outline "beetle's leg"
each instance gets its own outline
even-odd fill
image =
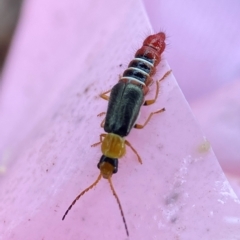
[[[93,147],[94,147],[102,143],[103,139],[105,138],[107,134],[100,134],[100,142],[95,143],[90,146]]]
[[[108,101],[109,100],[109,96],[107,95],[110,91],[111,92],[112,89],[109,90],[100,94],[100,97],[103,99]]]
[[[138,160],[140,163],[141,165],[142,163],[142,162],[141,158],[137,152],[127,140],[125,140],[125,144],[131,148],[133,152],[137,155]]]
[[[150,105],[156,102],[157,99],[159,94],[159,82],[165,79],[172,71],[173,70],[169,70],[169,71],[164,74],[164,75],[160,80],[156,81],[156,86],[157,84],[156,89],[156,91],[154,99],[148,100],[144,100],[146,101],[142,104],[145,106]]]
[[[150,114],[147,119],[143,125],[137,124],[134,125],[134,128],[139,129],[141,129],[145,127],[150,120],[153,115],[159,113],[166,111],[165,110],[165,108],[163,108],[159,110],[151,113]]]

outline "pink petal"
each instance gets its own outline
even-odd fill
[[[99,134],[103,132],[99,125],[102,119],[95,116],[100,112],[105,111],[107,104],[98,97],[99,93],[110,88],[117,82],[118,78],[151,28],[146,18],[143,8],[138,1],[114,2],[59,2],[57,1],[27,1],[4,75],[0,108],[0,130],[2,137],[0,141],[1,160],[2,178],[0,192],[1,220],[0,231],[2,239],[72,239],[127,239],[118,207],[106,181],[102,180],[96,188],[87,193],[78,201],[64,221],[61,219],[67,207],[76,196],[96,179],[99,172],[96,165],[101,155],[100,148],[90,148],[91,143],[99,141]],[[131,239],[212,239],[237,239],[240,234],[240,202],[227,181],[209,144],[200,129],[173,75],[161,82],[161,91],[157,103],[150,107],[143,107],[139,122],[143,122],[151,111],[165,107],[167,111],[153,117],[149,124],[142,130],[133,130],[127,138],[137,150],[143,160],[143,166],[138,163],[134,154],[129,149],[126,156],[120,162],[119,172],[113,176],[113,182],[122,204],[129,229]],[[158,67],[157,80],[170,68],[164,60]],[[148,97],[154,96],[154,83]]]

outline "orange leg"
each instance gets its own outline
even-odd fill
[[[111,93],[111,89],[107,91],[100,94],[100,97],[103,99],[108,101],[109,100],[109,96],[107,95],[110,91]]]
[[[159,94],[159,83],[157,80],[156,83],[157,87],[156,85],[156,91],[154,99],[148,100],[144,100],[146,101],[142,104],[145,106],[150,105],[156,102],[157,99]]]
[[[100,126],[103,128],[105,123],[105,119],[104,117],[103,121],[102,121]]]
[[[109,100],[109,96],[107,94],[112,90],[109,90],[101,94],[100,95],[101,98],[108,101]],[[106,115],[106,112],[102,112],[100,113],[96,116],[100,117],[104,115],[105,113]],[[101,124],[101,128],[103,126],[104,120]]]
[[[100,142],[95,143],[90,146],[92,147],[96,147],[98,145],[102,143],[103,139],[103,137],[104,139],[107,134],[100,134]]]
[[[159,110],[151,113],[150,114],[147,119],[143,125],[137,124],[134,125],[134,128],[139,129],[141,129],[145,127],[150,120],[153,115],[159,113],[166,111],[165,110],[165,108],[163,108]]]
[[[173,70],[169,70],[169,71],[164,74],[164,75],[160,80],[156,81],[156,86],[157,84],[156,89],[156,91],[154,99],[148,100],[144,100],[146,101],[142,104],[145,106],[150,105],[156,102],[157,99],[159,94],[159,82],[165,79],[172,71]]]
[[[100,117],[104,115],[105,113],[106,115],[106,112],[102,112],[100,113],[96,116]]]
[[[142,162],[141,158],[137,152],[127,140],[125,140],[125,144],[131,148],[133,152],[137,155],[138,160],[140,163],[141,165],[142,163]]]
[[[170,70],[166,72],[160,80],[158,80],[159,82],[163,80],[168,76],[171,74],[172,70]]]
[[[106,118],[104,118],[101,123],[100,126],[103,128],[104,127],[105,119]],[[107,113],[105,112],[101,112],[101,113],[97,115],[99,117]]]

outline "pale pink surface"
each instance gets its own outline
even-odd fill
[[[154,30],[165,29],[169,37],[169,47],[166,53],[166,57],[171,66],[185,96],[190,102],[191,107],[208,139],[212,144],[213,148],[224,171],[236,175],[240,179],[240,120],[239,122],[240,110],[239,88],[240,76],[239,66],[240,60],[240,33],[239,28],[240,16],[239,12],[240,6],[240,2],[237,0],[228,1],[208,0],[195,1],[187,0],[183,2],[171,0],[167,1],[149,0],[145,0],[145,5]]]
[[[201,124],[201,127],[208,133],[208,138],[211,142],[214,150],[216,148],[216,155],[222,166],[228,174],[232,174],[240,178],[240,93],[240,81],[238,80],[227,84],[222,88],[220,88],[212,94],[193,102],[192,106],[195,111],[195,115]]]
[[[5,159],[13,159],[1,179],[0,198],[1,221],[0,232],[2,239],[65,239],[125,239],[126,237],[119,211],[108,185],[104,180],[93,190],[85,195],[73,208],[64,222],[60,221],[68,205],[78,193],[96,179],[98,172],[96,165],[101,154],[99,148],[90,148],[91,144],[97,141],[102,130],[99,126],[101,119],[95,115],[106,109],[106,102],[98,98],[99,92],[109,89],[115,83],[135,51],[140,46],[145,34],[151,31],[141,4],[136,1],[117,2],[81,3],[73,0],[71,5],[67,0],[56,6],[56,1],[45,1],[28,2],[5,75],[0,110],[2,116],[0,128],[5,134],[0,143],[1,154]],[[139,122],[143,122],[150,111],[165,107],[167,111],[154,117],[144,130],[133,130],[128,139],[138,151],[144,161],[142,166],[137,162],[136,157],[130,150],[120,162],[119,172],[113,177],[113,182],[121,200],[127,221],[131,239],[237,239],[240,235],[240,214],[239,201],[226,180],[211,149],[200,130],[172,74],[161,83],[161,93],[156,104],[143,109]],[[168,65],[164,61],[159,68],[158,78],[167,71]],[[150,96],[155,93],[153,84]]]

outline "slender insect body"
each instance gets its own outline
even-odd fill
[[[118,169],[118,159],[122,158],[126,151],[126,145],[131,148],[142,165],[142,161],[137,152],[125,138],[130,132],[132,128],[143,129],[153,115],[165,111],[164,108],[151,113],[143,125],[137,124],[136,122],[142,105],[149,105],[155,103],[159,92],[159,81],[163,79],[170,74],[171,71],[167,72],[162,79],[156,82],[156,90],[155,99],[147,100],[144,99],[149,90],[149,85],[153,82],[152,77],[156,71],[156,67],[161,59],[161,55],[165,48],[165,35],[162,31],[146,38],[141,48],[137,51],[133,60],[129,63],[128,68],[124,71],[123,75],[115,86],[110,90],[100,95],[101,98],[109,101],[105,119],[101,125],[104,129],[106,133],[100,134],[100,142],[93,144],[92,147],[101,144],[102,155],[97,166],[100,170],[100,173],[96,181],[77,196],[65,213],[62,219],[63,221],[64,219],[72,207],[81,196],[95,186],[96,186],[102,177],[108,180],[111,189],[119,207],[127,235],[129,234],[126,222],[120,201],[113,187],[111,178],[113,174],[117,173]],[[106,96],[111,90],[110,97]]]

